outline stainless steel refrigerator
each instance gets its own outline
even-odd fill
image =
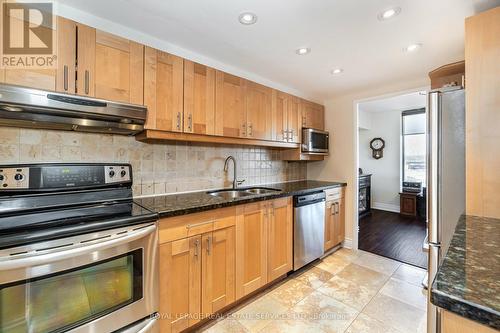
[[[428,252],[429,256],[428,267],[428,297],[427,320],[428,333],[440,332],[440,314],[438,310],[430,301],[430,290],[438,268],[442,262],[451,241],[455,228],[460,216],[465,213],[465,98],[465,92],[460,86],[446,89],[430,91],[429,96],[427,118],[427,133],[428,137],[427,158],[427,187],[428,191],[427,202],[428,215],[427,228]]]

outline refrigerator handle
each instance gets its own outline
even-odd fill
[[[440,190],[439,181],[440,177],[439,176],[441,164],[440,159],[440,127],[441,119],[440,112],[441,96],[440,92],[431,92],[429,95],[427,126],[428,145],[427,150],[427,189],[428,193],[427,198],[428,234],[428,242],[432,244],[440,244],[439,211],[439,194]]]

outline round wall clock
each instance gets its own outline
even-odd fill
[[[385,146],[385,141],[381,138],[375,138],[371,140],[370,145],[370,146],[372,150],[372,154],[373,158],[378,159],[382,158],[383,156],[383,149]]]

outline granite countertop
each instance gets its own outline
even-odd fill
[[[431,289],[431,300],[433,304],[462,316],[473,320],[496,329],[500,329],[500,219],[496,219],[472,216],[462,216],[458,223],[447,253],[442,264],[439,268]]]
[[[210,195],[204,191],[180,194],[174,194],[144,198],[138,198],[133,200],[142,206],[159,213],[160,217],[168,217],[182,215],[235,205],[296,195],[304,194],[329,188],[346,186],[346,183],[304,180],[306,181],[299,181],[261,185],[257,186],[282,190],[276,193],[252,195],[228,200]]]

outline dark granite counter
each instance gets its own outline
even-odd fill
[[[442,264],[439,268],[431,289],[431,300],[433,304],[467,318],[500,330],[500,219],[495,219],[471,216],[463,216],[458,223],[448,251]]]
[[[262,185],[257,186],[282,190],[276,193],[252,195],[228,200],[210,195],[204,191],[180,194],[175,194],[145,198],[139,198],[134,200],[143,206],[160,214],[160,217],[168,217],[182,215],[235,205],[272,199],[289,196],[298,195],[336,187],[346,186],[346,183],[316,181],[305,180],[307,181],[300,181],[281,183]]]

